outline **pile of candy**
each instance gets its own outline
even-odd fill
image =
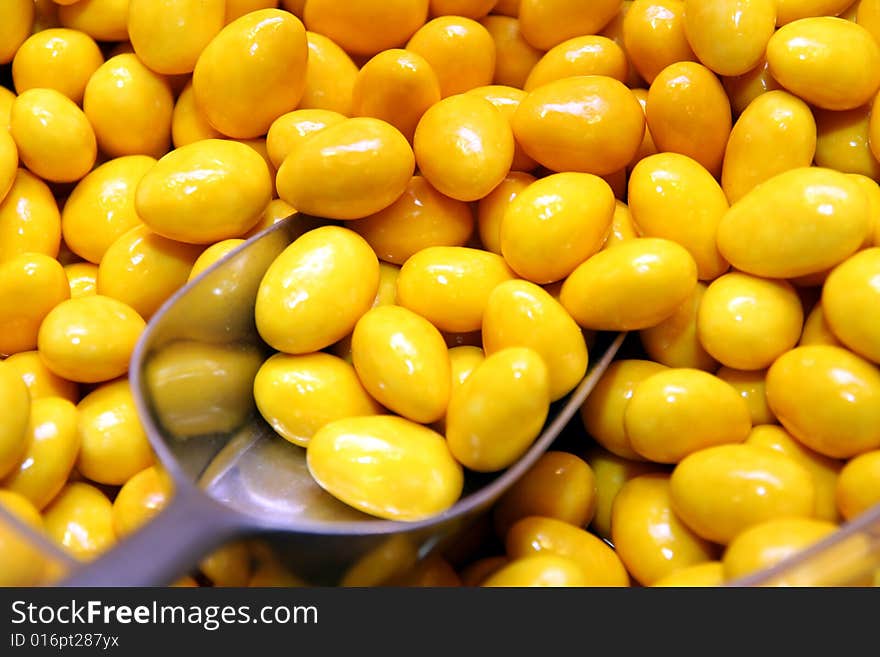
[[[139,423],[126,375],[132,350],[150,318],[176,290],[251,236],[297,211],[329,221],[321,228],[302,218],[302,233],[274,263],[260,286],[255,318],[262,338],[278,352],[263,364],[253,385],[257,408],[282,438],[306,449],[310,472],[328,492],[369,515],[405,521],[431,517],[459,500],[465,471],[497,472],[517,461],[540,433],[553,402],[566,396],[586,374],[594,331],[632,331],[644,352],[615,362],[581,410],[586,434],[577,453],[549,451],[492,511],[497,554],[477,560],[432,558],[397,583],[487,585],[716,585],[779,563],[880,502],[880,119],[870,109],[880,86],[880,0],[133,0],[4,0],[0,8],[0,246],[0,505],[80,559],[93,559],[157,514],[173,494]],[[261,548],[237,542],[206,558],[187,584],[260,585],[300,583]],[[47,577],[10,533],[0,533],[0,585],[38,583]]]

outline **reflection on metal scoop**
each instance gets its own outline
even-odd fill
[[[568,423],[617,352],[625,336],[600,335],[591,355],[592,369],[570,397],[555,404],[545,429],[522,459],[505,471],[489,476],[468,474],[463,496],[453,507],[434,517],[411,524],[369,517],[336,500],[314,482],[305,465],[305,450],[278,437],[255,410],[252,387],[257,368],[271,352],[258,336],[253,317],[258,286],[271,263],[295,238],[321,222],[296,214],[247,241],[175,294],[150,321],[131,359],[130,379],[141,420],[158,457],[174,481],[174,498],[154,520],[96,561],[79,568],[64,584],[71,586],[146,586],[167,584],[183,574],[211,550],[231,538],[261,534],[304,581],[320,585],[378,583],[451,540],[496,501],[535,462]]]

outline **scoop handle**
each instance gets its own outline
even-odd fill
[[[245,528],[237,514],[225,509],[196,489],[187,487],[177,492],[167,507],[142,528],[126,538],[103,556],[75,569],[70,576],[57,584],[62,587],[145,587],[168,586],[184,574],[209,552],[227,540],[242,533]]]

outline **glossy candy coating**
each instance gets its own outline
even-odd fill
[[[373,416],[338,420],[327,424],[312,437],[307,450],[308,469],[317,482],[334,496],[366,513],[387,519],[414,521],[439,513],[453,504],[461,493],[463,478],[461,466],[454,460],[442,436],[424,427],[402,418],[389,416]]]
[[[343,121],[327,127],[305,140],[299,148],[294,149],[281,165],[276,176],[276,186],[280,197],[298,210],[316,216],[337,219],[359,219],[385,209],[401,196],[414,172],[415,160],[412,150],[406,139],[396,128],[380,119],[361,117]]]
[[[308,46],[305,28],[300,20],[288,12],[270,8],[248,13],[226,25],[203,49],[193,71],[193,89],[197,103],[211,125],[225,135],[236,138],[252,138],[265,134],[271,124],[278,116],[295,109],[303,94],[306,82],[306,67],[308,56]]]
[[[259,287],[255,309],[256,324],[261,337],[272,347],[288,353],[308,353],[322,349],[341,339],[351,332],[358,320],[371,307],[379,282],[378,260],[368,244],[354,232],[341,227],[326,226],[305,233],[284,250],[266,272]]]

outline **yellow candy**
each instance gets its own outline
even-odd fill
[[[606,175],[623,169],[634,157],[642,141],[645,128],[645,116],[636,98],[620,81],[604,76],[577,76],[552,82],[532,91],[521,103],[512,120],[514,135],[527,154],[544,166],[554,171],[572,171]]]
[[[509,206],[518,195],[536,180],[531,174],[520,172],[511,172],[491,193],[479,201],[477,214],[479,235],[483,248],[494,253],[502,254],[501,238],[501,228],[504,214]]]
[[[510,123],[523,98],[528,94],[522,90],[517,88],[498,85],[489,85],[468,90],[467,94],[481,97],[493,104],[505,117]],[[537,166],[536,162],[526,154],[520,145],[515,142],[513,160],[511,164],[511,171],[531,171]]]
[[[30,417],[26,434],[26,447],[21,460],[2,482],[3,488],[19,493],[40,509],[44,508],[64,486],[76,461],[80,446],[80,438],[77,432],[77,410],[73,403],[65,399],[54,397],[35,399],[30,405]]]
[[[840,516],[836,507],[835,491],[842,465],[839,461],[828,458],[809,449],[797,441],[782,427],[767,424],[753,427],[746,441],[747,444],[765,447],[786,455],[809,471],[813,478],[816,494],[815,517],[830,522],[840,522]]]
[[[211,126],[203,112],[197,107],[191,81],[186,84],[179,95],[173,109],[171,126],[172,142],[176,148],[204,139],[224,138],[222,134]]]
[[[519,17],[523,34],[530,44],[538,48],[547,50],[569,38],[581,35],[598,33],[607,25],[618,12],[622,4],[619,0],[595,0],[585,3],[579,0],[522,0],[520,4]]]
[[[35,545],[19,531],[18,527],[13,527],[4,518],[0,523],[0,552],[4,557],[0,565],[0,586],[34,586],[46,583],[47,575],[50,565],[42,548]],[[39,535],[44,530],[43,521],[37,509],[25,498],[13,492],[0,489],[0,508]]]
[[[264,135],[274,120],[286,112],[292,111],[301,99],[305,88],[308,47],[305,28],[298,18],[281,10],[269,8],[256,11],[238,18],[227,25],[205,47],[195,65],[192,81],[196,102],[214,128],[231,137],[247,139]]]
[[[621,47],[607,37],[589,35],[567,40],[551,49],[535,64],[523,87],[525,91],[530,91],[547,83],[564,78],[581,75],[598,75],[607,76],[625,83],[628,70],[626,56]]]
[[[254,379],[254,399],[263,417],[284,439],[306,448],[312,436],[325,425],[333,421],[346,418],[379,414],[382,408],[368,395],[351,365],[339,358],[324,353],[301,355],[276,354],[264,363]]]
[[[373,55],[381,51],[402,46],[425,21],[428,13],[428,0],[389,0],[378,3],[367,0],[351,0],[342,4],[335,0],[308,0],[304,15],[304,20],[309,30],[326,35],[348,52],[357,55]]]
[[[439,420],[445,414],[449,401],[451,382],[450,362],[446,345],[439,331],[426,319],[403,307],[385,304],[371,309],[357,322],[352,337],[352,355],[354,367],[363,385],[373,398],[391,410],[415,422],[429,423]]]
[[[307,584],[293,573],[289,572],[286,567],[281,564],[273,563],[258,563],[246,586],[253,588],[258,587],[274,587],[285,588],[306,586]]]
[[[145,174],[157,162],[154,158],[144,155],[134,155],[113,159],[97,167],[77,184],[64,206],[61,216],[61,226],[65,243],[75,254],[98,265],[109,247],[117,238],[141,222],[135,207],[135,192],[138,184]]]
[[[873,226],[872,234],[868,236],[863,244],[863,248],[869,246],[880,246],[880,185],[874,180],[866,176],[859,174],[850,174],[850,178],[856,182],[868,196],[871,219]]]
[[[785,91],[775,90],[760,95],[746,107],[732,129],[724,158],[721,182],[724,190],[731,203],[735,203],[759,184],[785,171],[811,165],[816,151],[817,140],[815,120],[809,107],[801,100]]]
[[[638,476],[624,484],[614,501],[612,513],[612,540],[617,554],[635,580],[645,586],[651,586],[664,577],[684,568],[712,560],[715,555],[715,548],[708,542],[696,535],[678,519],[671,507],[669,476],[664,474]]]
[[[741,114],[751,102],[761,95],[770,91],[782,89],[780,85],[770,74],[766,60],[763,61],[750,71],[740,76],[722,78],[723,85],[729,97],[732,108],[736,114]]]
[[[175,101],[166,78],[148,69],[134,54],[121,54],[110,58],[94,72],[85,88],[83,107],[86,116],[93,127],[101,151],[112,157],[141,154],[159,158],[170,146],[172,115]]]
[[[718,561],[708,561],[678,570],[654,582],[653,587],[720,587],[724,582],[724,571],[722,563]]]
[[[82,560],[91,560],[112,547],[116,541],[112,520],[112,504],[105,494],[93,486],[82,482],[75,482],[66,485],[45,510],[44,517],[46,531],[49,537],[76,558]]]
[[[522,88],[532,69],[542,56],[543,52],[529,44],[521,33],[518,19],[506,15],[502,16],[493,14],[482,18],[480,22],[494,39],[496,54],[495,70],[492,82],[497,85],[507,85],[517,88]]]
[[[455,390],[463,384],[478,365],[484,361],[485,355],[483,351],[480,347],[469,345],[463,345],[455,347],[451,347],[448,352],[450,361],[451,377],[451,390]]]
[[[8,131],[9,127],[9,122],[12,104],[16,97],[14,93],[5,87],[0,86],[0,127],[1,127]]]
[[[458,575],[449,563],[441,556],[433,555],[421,561],[413,568],[407,572],[400,574],[388,581],[387,586],[408,587],[460,587],[462,583]]]
[[[804,445],[824,455],[834,458],[848,458],[880,447],[880,371],[869,362],[839,347],[815,345],[795,348],[782,356],[772,365],[767,374],[766,391],[769,406],[785,428]]]
[[[852,5],[856,10],[856,15],[857,23],[869,31],[876,40],[880,35],[880,3],[876,0],[860,0]]]
[[[411,142],[420,119],[426,110],[440,100],[440,86],[436,74],[426,59],[417,53],[401,49],[392,49],[381,52],[367,62],[357,74],[353,85],[351,107],[352,116],[366,116],[383,120],[394,126]]]
[[[849,5],[853,4],[853,0],[777,0],[778,8],[777,25],[782,26],[799,19],[817,16],[835,16],[846,10]]]
[[[716,244],[716,235],[719,222],[729,206],[721,188],[709,172],[693,159],[676,153],[663,153],[647,157],[639,162],[632,171],[629,182],[628,205],[639,234],[649,237],[660,237],[674,241],[687,248],[697,264],[699,279],[714,280],[728,269],[728,264],[719,253]]]
[[[312,229],[319,227],[326,222],[320,219],[297,214],[295,208],[281,199],[275,198],[266,207],[258,223],[242,237],[246,240],[273,226],[277,223],[296,214],[296,218],[291,224],[291,238],[297,237]]]
[[[70,296],[69,285],[63,269],[57,260],[41,254],[27,253],[13,258],[0,265],[0,354],[11,354],[35,349],[41,322],[52,309]]]
[[[763,447],[744,445],[722,445],[702,450],[688,456],[677,465],[670,479],[673,510],[695,533],[716,543],[727,544],[744,529],[767,520],[789,516],[811,518],[815,510],[815,488],[812,477],[806,469],[788,457]]]
[[[767,569],[794,555],[832,533],[838,528],[833,523],[807,518],[781,518],[768,521],[746,529],[732,541],[725,552],[723,559],[724,574],[727,579],[733,579]]]
[[[476,331],[481,328],[484,312],[490,295],[500,283],[514,279],[514,275],[500,256],[482,250],[460,247],[434,246],[421,250],[406,261],[401,270],[397,285],[397,303],[423,316],[440,330],[451,332],[465,332]]]
[[[622,33],[627,55],[633,66],[647,82],[651,83],[666,66],[681,61],[695,61],[696,57],[685,34],[685,3],[680,0],[638,0],[632,3],[623,20]]]
[[[266,139],[266,146],[270,160],[276,169],[280,168],[286,156],[311,135],[337,123],[342,122],[347,118],[343,115],[329,110],[317,109],[302,109],[284,114],[277,118],[270,126]]]
[[[579,587],[588,586],[588,581],[584,575],[581,567],[572,559],[550,554],[540,554],[533,556],[526,556],[516,559],[510,563],[502,566],[483,580],[480,586],[489,587]]]
[[[228,239],[214,244],[203,251],[194,262],[187,278],[186,282],[190,282],[203,272],[244,243],[245,239]]]
[[[624,412],[638,384],[647,378],[666,369],[663,365],[648,360],[625,359],[613,362],[597,383],[593,391],[587,398],[580,411],[582,421],[587,433],[612,454],[631,460],[642,460],[642,456],[633,449],[624,427]]]
[[[525,473],[501,499],[495,507],[494,514],[496,533],[503,538],[511,526],[520,519],[536,515],[558,519],[577,527],[585,527],[592,520],[596,507],[596,485],[592,470],[583,460],[569,453],[558,451],[548,451]]]
[[[354,563],[347,570],[340,580],[340,587],[373,587],[381,585],[391,580],[396,576],[404,573],[416,565],[418,556],[417,549],[411,537],[405,534],[397,533],[382,540]]]
[[[514,18],[518,17],[520,4],[520,0],[499,0],[492,11],[493,15],[496,14]]]
[[[689,454],[717,445],[744,441],[751,427],[750,414],[746,403],[732,386],[711,374],[698,370],[682,368],[670,368],[652,375],[638,383],[633,389],[632,396],[624,411],[624,426],[627,437],[634,451],[649,460],[662,463],[678,463]]]
[[[798,346],[821,345],[825,345],[841,347],[843,346],[831,330],[827,323],[821,302],[818,302],[805,320],[802,334]]]
[[[867,105],[852,110],[842,111],[816,110],[816,117],[818,133],[815,161],[817,166],[832,168],[843,172],[860,174],[871,178],[880,177],[880,163],[876,159],[869,146],[869,123],[871,115],[871,106]]]
[[[226,24],[244,15],[260,9],[272,8],[276,8],[279,4],[278,0],[225,0],[226,8]]]
[[[822,16],[794,21],[780,28],[768,42],[766,54],[770,73],[782,86],[812,105],[829,110],[846,110],[858,107],[872,99],[880,84],[880,48],[866,28],[843,19]]]
[[[713,373],[718,368],[718,363],[705,349],[698,337],[697,324],[698,312],[707,287],[704,283],[698,282],[692,294],[678,308],[672,315],[655,325],[640,331],[640,341],[647,354],[654,360],[670,367],[680,367],[705,370]]]
[[[208,139],[179,148],[166,155],[144,174],[137,186],[134,203],[137,214],[152,231],[168,239],[196,244],[206,244],[241,235],[255,225],[272,196],[272,183],[268,168],[260,155],[246,145],[228,140]]]
[[[397,299],[397,283],[399,276],[400,268],[391,264],[380,262],[379,265],[379,284],[375,298],[373,303],[373,307],[384,305],[392,305],[396,303]]]
[[[327,127],[307,139],[286,158],[278,171],[276,184],[279,196],[301,212],[333,219],[360,219],[386,208],[401,196],[414,171],[415,159],[409,144],[401,133],[389,124],[377,119],[361,117],[347,120]]]
[[[775,422],[775,417],[767,404],[765,391],[766,387],[765,379],[767,371],[761,370],[742,371],[726,367],[722,367],[715,372],[717,377],[731,385],[747,403],[751,419],[752,425],[770,424]]]
[[[162,419],[164,428],[175,437],[182,438],[218,433],[231,433],[240,429],[253,410],[252,383],[265,355],[255,346],[247,347],[237,343],[219,345],[181,340],[165,346],[148,363],[144,373],[155,411]],[[206,397],[202,391],[211,389],[211,397]]]
[[[97,293],[97,284],[98,266],[91,263],[81,262],[69,264],[64,266],[64,270],[68,280],[71,298],[78,298],[93,295]]]
[[[485,355],[481,347],[472,345],[449,346],[448,352],[451,375],[451,381],[450,394],[461,386],[478,366],[485,360]],[[446,421],[445,416],[431,425],[437,432],[445,435],[446,429]]]
[[[54,89],[29,89],[18,96],[12,106],[10,118],[10,133],[16,143],[20,160],[36,175],[54,182],[70,182],[80,179],[89,172],[95,161],[97,149],[95,134],[86,116],[73,101]]]
[[[685,30],[689,41],[700,61],[709,68],[720,75],[733,76],[744,74],[758,65],[764,54],[766,46],[776,27],[777,0],[724,0],[708,3],[697,0],[684,0]]]
[[[801,334],[803,323],[803,313],[801,303],[794,288],[787,282],[760,278],[736,272],[724,275],[710,284],[701,302],[698,314],[697,325],[700,342],[711,355],[725,366],[745,370],[757,370],[767,368],[778,357],[796,345]]]
[[[880,449],[871,452],[867,452],[853,459],[844,466],[837,481],[836,492],[836,502],[841,514],[845,519],[850,520],[857,517],[864,512],[880,503]]]
[[[28,419],[30,411],[31,403],[27,388],[16,370],[4,362],[0,362],[0,406],[5,409],[3,421],[0,425],[0,478],[10,472],[13,472],[26,450],[28,441]]]
[[[174,0],[160,4],[152,0],[129,0],[128,15],[128,35],[135,52],[148,67],[161,74],[180,74],[192,72],[199,56],[205,47],[223,27],[226,8],[224,0]]]
[[[0,13],[0,64],[5,64],[12,61],[18,49],[30,35],[35,16],[35,9],[33,0],[13,0],[3,3]]]
[[[495,6],[497,0],[430,0],[430,16],[452,15],[463,16],[474,19],[478,19],[487,15]]]
[[[537,180],[519,193],[504,212],[501,227],[501,250],[506,261],[517,274],[540,285],[565,278],[589,258],[599,251],[608,233],[615,208],[614,195],[607,183],[595,175],[574,172],[556,174]]]
[[[211,582],[214,586],[223,587],[241,587],[246,585],[251,576],[251,552],[245,542],[231,542],[216,550],[199,562],[199,569]]]
[[[406,44],[406,49],[422,56],[436,73],[442,98],[462,93],[470,89],[491,84],[494,76],[496,57],[495,43],[487,29],[474,20],[459,16],[444,16],[430,21],[416,31]]]
[[[507,534],[505,544],[508,556],[514,559],[537,555],[553,555],[570,559],[579,565],[586,580],[585,585],[590,586],[625,587],[629,585],[629,577],[620,559],[612,549],[600,539],[584,530],[556,519],[537,516],[531,516],[518,521]]]
[[[60,4],[69,4],[71,0],[61,0],[61,2],[55,2],[55,0],[35,0],[35,17],[33,25],[33,32],[35,32],[58,26],[58,9]]]
[[[628,480],[638,476],[661,471],[658,465],[624,459],[601,448],[595,447],[590,449],[584,457],[593,471],[596,484],[596,511],[591,526],[598,536],[611,540],[612,530],[612,515],[613,503],[619,491]]]
[[[722,219],[718,229],[718,247],[724,257],[736,268],[753,275],[774,278],[788,278],[821,272],[839,263],[856,251],[866,238],[871,228],[868,198],[859,185],[845,174],[824,168],[810,167],[793,169],[775,176],[753,189],[732,206]],[[749,240],[741,239],[748,234]]]
[[[387,519],[413,521],[432,516],[449,508],[460,496],[463,483],[462,468],[453,458],[443,438],[431,430],[399,417],[387,416],[375,416],[338,420],[326,425],[313,436],[306,451],[309,470],[317,482],[335,497],[366,513]]]
[[[370,216],[350,224],[351,228],[367,241],[380,259],[386,262],[402,265],[413,255],[429,247],[455,247],[465,245],[471,236],[474,222],[470,207],[466,203],[448,197],[437,191],[423,176],[417,175],[412,177],[403,194],[388,207]]]
[[[463,384],[453,392],[449,405],[446,435],[450,450],[457,460],[469,469],[481,472],[494,472],[510,466],[524,454],[541,432],[549,410],[550,398],[547,366],[538,354],[530,348],[512,347],[490,354],[473,372]]]
[[[489,355],[510,347],[527,347],[538,353],[548,367],[550,398],[554,401],[564,396],[578,384],[586,372],[588,361],[587,345],[580,329],[557,300],[540,287],[527,281],[512,280],[497,285],[488,297],[482,319],[482,338],[484,348]]]
[[[287,247],[268,269],[261,282],[255,306],[256,325],[262,338],[272,347],[288,353],[308,353],[322,349],[341,339],[351,332],[358,320],[370,307],[375,297],[379,280],[378,260],[367,243],[354,232],[340,227],[327,226],[307,232]]]
[[[148,522],[166,506],[172,495],[172,484],[168,476],[156,466],[151,466],[139,472],[133,476],[122,486],[113,503],[112,514],[114,533],[121,538],[132,533]]]
[[[126,303],[147,321],[169,297],[185,284],[192,268],[201,251],[200,247],[173,241],[157,235],[145,226],[137,226],[119,237],[106,251],[99,267],[97,283],[97,293]]]
[[[612,249],[599,252],[581,265],[568,277],[563,285],[560,297],[561,303],[582,327],[600,330],[633,330],[651,327],[669,317],[693,294],[697,281],[696,263],[685,249],[674,242],[658,238],[639,238],[627,241]]]
[[[40,253],[53,258],[58,255],[61,236],[61,218],[56,201],[47,185],[38,178],[24,169],[13,170],[14,181],[10,179],[11,185],[4,199],[0,204],[0,264],[24,253]],[[0,143],[5,138],[0,135]]]
[[[712,71],[700,64],[692,62],[677,62],[663,69],[652,82],[648,96],[646,109],[647,125],[659,151],[669,151],[686,155],[694,159],[714,176],[720,173],[726,145],[731,129],[731,113],[729,101],[721,84]]]
[[[18,372],[28,389],[31,400],[41,399],[47,397],[59,397],[75,403],[79,400],[78,388],[77,384],[57,376],[46,367],[37,351],[23,351],[6,358],[4,362]]]
[[[468,587],[482,586],[492,576],[510,563],[506,556],[499,555],[481,558],[473,562],[459,572],[460,574],[463,586]],[[553,560],[558,559],[564,559],[547,555]]]
[[[298,107],[302,109],[322,109],[338,112],[344,115],[352,115],[352,94],[358,72],[358,68],[344,50],[326,36],[313,32],[306,32],[309,53],[306,68],[305,86]]]
[[[128,380],[119,380],[99,387],[82,399],[78,405],[78,433],[81,440],[81,446],[76,467],[83,475],[96,482],[113,485],[122,485],[137,473],[153,464],[153,454],[139,419]]]
[[[105,296],[93,295],[61,302],[47,314],[39,329],[38,348],[45,364],[52,372],[68,380],[89,383],[106,381],[125,374],[133,349],[145,326],[144,320],[129,305]]]
[[[828,277],[823,287],[822,306],[827,323],[834,335],[845,345],[857,353],[876,363],[880,363],[880,285],[880,248],[876,247],[855,254],[834,269]]]
[[[490,193],[508,174],[512,165],[515,145],[511,128],[504,115],[487,100],[468,94],[460,94],[446,98],[428,109],[422,117],[415,132],[414,143],[415,158],[421,173],[439,192],[462,201],[476,201]]]
[[[2,203],[13,185],[15,179],[17,174],[19,162],[18,151],[16,144],[8,130],[2,130],[0,136],[0,203]]]
[[[63,0],[58,11],[58,17],[61,25],[68,28],[81,31],[89,35],[97,41],[124,41],[128,39],[127,28],[127,20],[129,0],[77,0],[73,3]]]
[[[13,79],[17,93],[34,88],[48,88],[57,90],[75,103],[81,103],[85,88],[90,76],[103,64],[104,59],[98,46],[92,38],[79,31],[62,28],[53,28],[38,32],[28,38],[17,51],[12,66]]]

